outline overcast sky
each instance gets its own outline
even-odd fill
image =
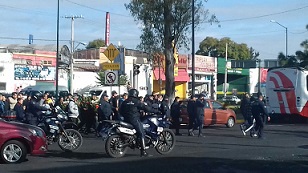
[[[285,53],[285,28],[275,23],[271,23],[270,20],[274,20],[288,28],[288,54],[292,55],[298,50],[302,50],[300,44],[303,40],[308,39],[308,33],[305,27],[308,23],[308,0],[209,0],[205,4],[205,8],[210,10],[210,13],[215,14],[220,21],[220,28],[217,24],[211,25],[202,23],[195,33],[196,52],[201,41],[208,36],[218,38],[229,37],[234,41],[238,43],[245,43],[260,53],[260,58],[265,59],[276,59],[279,52]],[[128,48],[134,49],[139,42],[140,30],[138,26],[124,6],[130,0],[60,0],[60,40],[69,40],[71,32],[71,20],[63,17],[74,15],[83,15],[84,19],[75,19],[75,40],[81,42],[87,42],[99,38],[104,38],[106,11],[110,12],[111,18],[111,23],[110,42],[116,45],[120,42],[123,45]],[[0,44],[28,44],[28,38],[29,34],[34,35],[34,39],[34,44],[55,44],[56,34],[57,0],[2,0],[0,3],[0,14],[1,18],[0,23]],[[191,52],[183,49],[179,52],[187,54]],[[69,41],[61,41],[61,44],[69,44]]]

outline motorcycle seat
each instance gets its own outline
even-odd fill
[[[122,121],[120,121],[119,124],[127,128],[134,129],[133,125]]]

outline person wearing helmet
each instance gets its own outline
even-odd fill
[[[40,105],[40,102],[41,96],[40,92],[32,92],[31,95],[31,99],[28,104],[28,108],[27,106],[25,113],[26,113],[26,122],[32,125],[37,125],[38,118],[40,117],[42,113],[41,111],[46,111],[49,109],[45,107]]]
[[[153,113],[157,113],[160,111],[155,110],[143,103],[138,99],[139,92],[135,89],[130,89],[128,93],[128,99],[127,99],[121,104],[120,113],[124,118],[124,121],[129,123],[133,125],[133,126],[137,132],[137,136],[140,141],[141,147],[141,157],[145,157],[149,156],[147,152],[146,151],[144,130],[140,119],[140,110],[144,110],[146,112]]]

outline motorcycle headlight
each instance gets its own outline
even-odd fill
[[[36,136],[43,137],[44,135],[43,131],[36,129],[29,129],[29,131],[34,135],[32,136]]]

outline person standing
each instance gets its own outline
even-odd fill
[[[204,120],[204,108],[206,104],[205,105],[205,101],[204,97],[206,97],[202,94],[200,94],[198,100],[196,102],[196,125],[197,125],[199,130],[198,137],[204,137],[203,133],[202,132]]]
[[[23,98],[18,98],[17,101],[16,105],[14,106],[14,110],[16,113],[16,121],[21,122],[26,122],[25,111],[23,105]]]
[[[76,95],[68,102],[70,103],[66,106],[68,107],[67,109],[68,115],[76,125],[78,122],[79,113],[79,109],[77,104],[78,96]]]
[[[2,115],[5,111],[5,104],[2,99],[3,99],[3,95],[1,93],[0,96],[0,115]]]
[[[176,131],[175,135],[181,136],[183,135],[179,132],[180,124],[180,117],[181,113],[180,108],[179,97],[175,97],[175,99],[171,106],[171,117],[173,121],[175,129],[176,129]]]
[[[105,93],[103,93],[102,97],[100,99],[100,105],[98,109],[98,123],[99,123],[96,130],[97,130],[97,134],[99,137],[99,133],[103,126],[103,120],[107,120],[110,119],[110,118],[112,114],[112,110],[113,112],[111,104],[108,102],[109,98],[109,96]]]
[[[194,133],[193,132],[195,127],[196,117],[196,98],[193,94],[188,102],[187,106],[187,110],[189,118],[189,125],[188,136],[194,136]]]
[[[269,117],[263,101],[263,96],[261,95],[259,95],[258,100],[255,101],[252,106],[252,111],[253,117],[254,117],[256,121],[256,125],[255,130],[259,132],[257,134],[259,139],[264,139],[263,133],[264,131],[264,127],[265,121],[269,121],[270,119]]]
[[[8,98],[8,100],[10,107],[9,106],[10,110],[13,110],[15,105],[16,105],[17,101],[17,93],[15,92],[13,92],[11,97]]]
[[[112,91],[112,96],[110,100],[111,105],[112,107],[113,115],[112,119],[115,120],[119,119],[118,118],[118,113],[119,105],[118,107],[119,101],[118,95],[116,91]]]

